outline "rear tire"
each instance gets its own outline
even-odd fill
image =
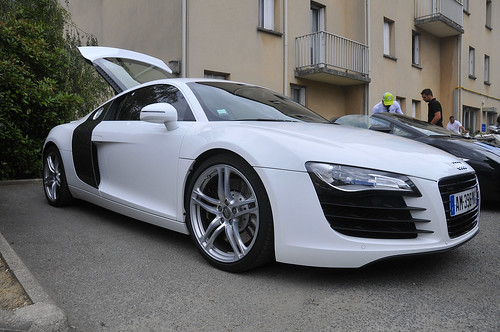
[[[224,154],[210,157],[194,170],[187,188],[185,201],[186,221],[192,239],[203,256],[209,263],[218,268],[230,272],[241,272],[265,264],[274,258],[274,238],[272,214],[268,196],[260,179],[254,169],[243,160],[230,154]]]
[[[43,182],[44,192],[47,200],[50,205],[59,207],[68,205],[74,201],[67,184],[66,176],[62,159],[58,149],[54,146],[50,146],[45,151],[43,157]]]

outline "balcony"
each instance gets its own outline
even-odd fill
[[[414,25],[440,38],[458,35],[463,33],[463,5],[461,0],[415,0],[415,19]]]
[[[296,38],[295,43],[296,56],[295,57],[296,64],[295,75],[298,78],[302,78],[331,84],[348,86],[351,85],[357,85],[371,82],[368,76],[369,52],[368,46],[362,44],[324,31],[321,31]]]

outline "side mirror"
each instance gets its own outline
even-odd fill
[[[374,125],[369,128],[371,130],[387,133],[391,133],[392,129],[390,126],[376,125]]]
[[[145,106],[141,109],[140,116],[140,120],[142,121],[154,123],[163,123],[169,131],[178,128],[177,119],[177,112],[175,108],[171,104],[165,103],[156,103]]]

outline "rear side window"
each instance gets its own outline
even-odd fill
[[[161,79],[171,78],[174,76],[153,65],[129,59],[119,58],[103,58],[94,61],[97,71],[104,77],[108,77],[112,78],[109,82],[113,89],[119,93],[128,89],[130,89],[143,83]]]
[[[169,103],[177,110],[178,116],[178,121],[193,121],[195,120],[192,112],[186,100],[181,92],[176,87],[165,84],[158,84],[144,87],[133,91],[115,100],[112,109],[109,113],[109,117],[105,120],[126,121],[135,121],[140,119],[140,112],[143,107],[155,103]]]

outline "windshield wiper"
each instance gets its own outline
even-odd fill
[[[307,116],[308,115],[298,114],[290,114],[287,116],[293,117],[291,118],[301,119],[299,120],[304,119],[311,120],[311,117]]]

